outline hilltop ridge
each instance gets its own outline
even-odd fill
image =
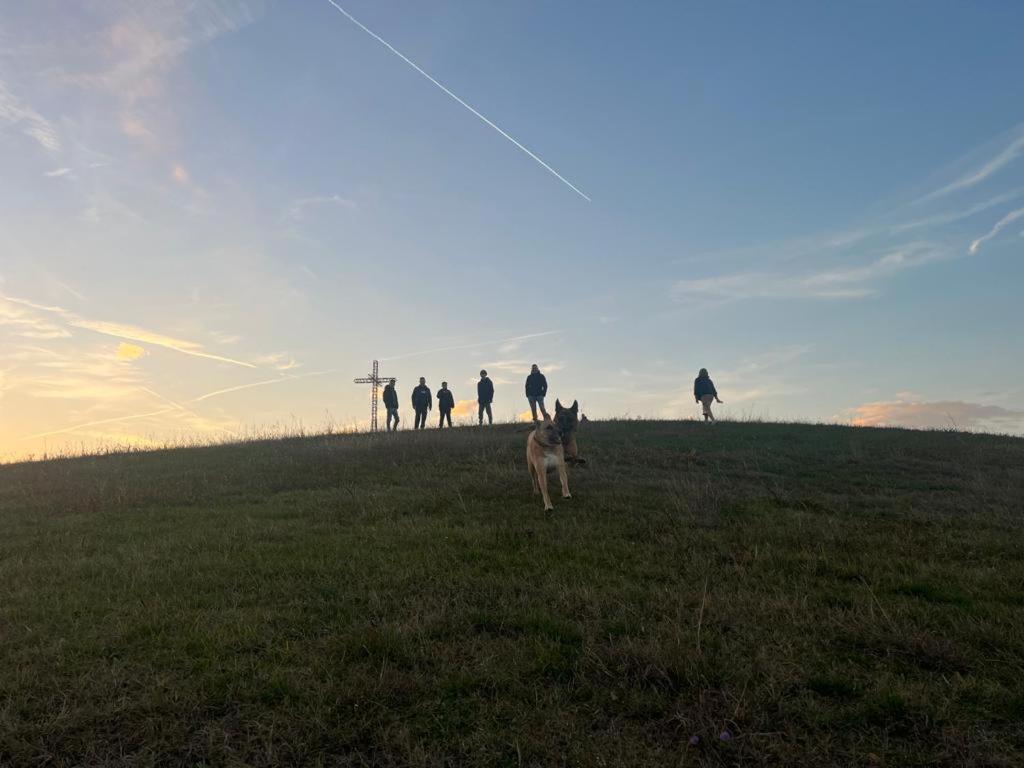
[[[573,500],[556,499],[553,515],[529,491],[522,426],[303,438],[0,466],[0,702],[0,764],[60,764],[440,765],[1016,765],[1024,761],[1019,659],[1024,657],[1023,440],[1000,436],[783,424],[666,422],[588,422],[579,435],[588,468],[569,470]]]

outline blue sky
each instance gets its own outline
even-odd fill
[[[361,426],[367,418],[367,392],[351,383],[378,356],[404,395],[421,374],[435,387],[446,378],[459,401],[472,399],[475,371],[487,366],[497,384],[496,415],[510,419],[525,410],[521,381],[534,361],[548,372],[554,395],[579,402],[590,416],[693,417],[690,389],[697,368],[708,367],[722,394],[724,415],[1024,432],[1020,290],[1024,244],[1024,8],[1017,3],[599,4],[338,1],[341,6],[587,193],[587,202],[324,1],[223,0],[39,2],[0,8],[0,457],[101,446],[217,438],[277,427]]]

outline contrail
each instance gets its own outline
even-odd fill
[[[235,392],[252,388],[276,384],[317,376],[321,376],[334,372],[334,369],[331,370],[312,372],[296,375],[288,375],[272,379],[240,385],[207,393],[191,400],[188,402],[196,403],[204,401],[211,398]]]
[[[442,84],[378,35],[361,23],[334,0],[326,0],[338,11],[397,56],[450,97],[500,134],[584,199],[590,203],[592,199],[570,182],[534,153]]]
[[[34,439],[76,431],[88,427],[150,417],[172,412],[179,409],[175,407],[168,407],[161,410],[125,416],[92,421],[78,424],[73,426],[57,430],[34,434],[26,436],[22,440]]]
[[[1024,207],[1011,212],[1005,216],[992,227],[989,232],[973,241],[970,245],[968,250],[969,254],[974,255],[983,243],[993,238],[1004,228],[1015,220],[1024,216]]]

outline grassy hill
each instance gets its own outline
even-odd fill
[[[546,515],[530,490],[518,428],[313,438],[0,466],[0,765],[604,765],[1020,766],[1024,762],[1024,440],[990,436],[790,425],[625,422],[584,424],[579,443],[591,466],[570,471],[573,498]]]

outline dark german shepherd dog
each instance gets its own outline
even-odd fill
[[[555,415],[554,421],[560,433],[566,462],[575,465],[584,465],[587,461],[579,456],[576,438],[576,432],[579,424],[578,411],[578,401],[574,401],[571,407],[567,408],[561,405],[560,401],[556,399]]]

